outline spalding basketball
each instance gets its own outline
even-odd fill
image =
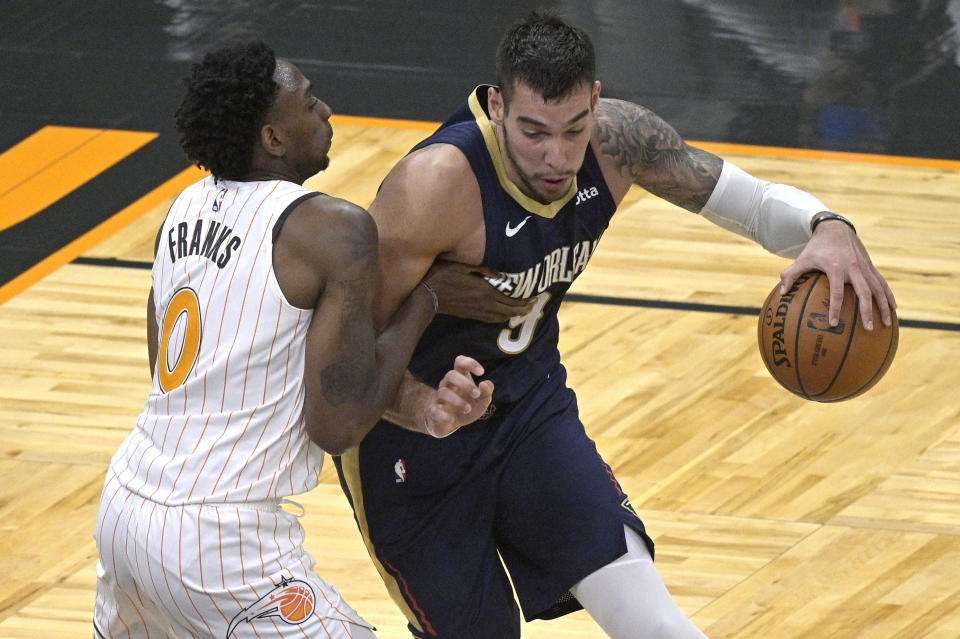
[[[892,326],[885,326],[880,319],[880,310],[873,302],[874,329],[869,331],[863,327],[857,298],[852,287],[846,283],[838,326],[830,326],[828,315],[829,301],[829,285],[826,275],[815,270],[801,275],[786,294],[781,295],[779,284],[771,292],[761,310],[758,325],[758,343],[764,363],[771,374],[783,387],[804,398],[822,402],[842,401],[864,393],[880,380],[891,364],[898,346],[898,324],[895,312],[891,308]]]

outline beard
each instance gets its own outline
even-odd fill
[[[504,147],[503,152],[512,164],[516,174],[522,184],[517,184],[521,191],[533,199],[542,204],[549,204],[563,196],[553,197],[542,192],[535,186],[534,180],[538,179],[536,175],[530,175],[523,171],[512,150],[510,141],[508,135],[507,128],[504,124],[501,128],[503,135]]]

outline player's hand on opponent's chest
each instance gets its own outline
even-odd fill
[[[529,314],[534,302],[534,299],[515,299],[504,294],[491,285],[486,278],[497,276],[494,272],[485,267],[468,265],[460,263],[437,260],[423,279],[437,294],[440,313],[491,323],[503,323],[513,316]]]

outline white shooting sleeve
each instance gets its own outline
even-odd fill
[[[810,225],[812,217],[820,212],[829,210],[825,204],[811,194],[787,185],[772,183],[755,178],[728,161],[724,161],[718,183],[700,214],[715,224],[761,244],[766,250],[784,257],[797,257],[812,235]]]

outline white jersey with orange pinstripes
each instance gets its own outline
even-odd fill
[[[152,274],[158,336],[158,352],[151,393],[134,429],[111,461],[111,469],[121,484],[138,495],[164,505],[268,500],[305,492],[317,485],[324,452],[306,435],[303,417],[305,337],[313,311],[296,308],[285,299],[274,274],[272,258],[275,225],[296,203],[317,193],[287,181],[232,182],[209,177],[185,189],[171,207],[161,232]]]

